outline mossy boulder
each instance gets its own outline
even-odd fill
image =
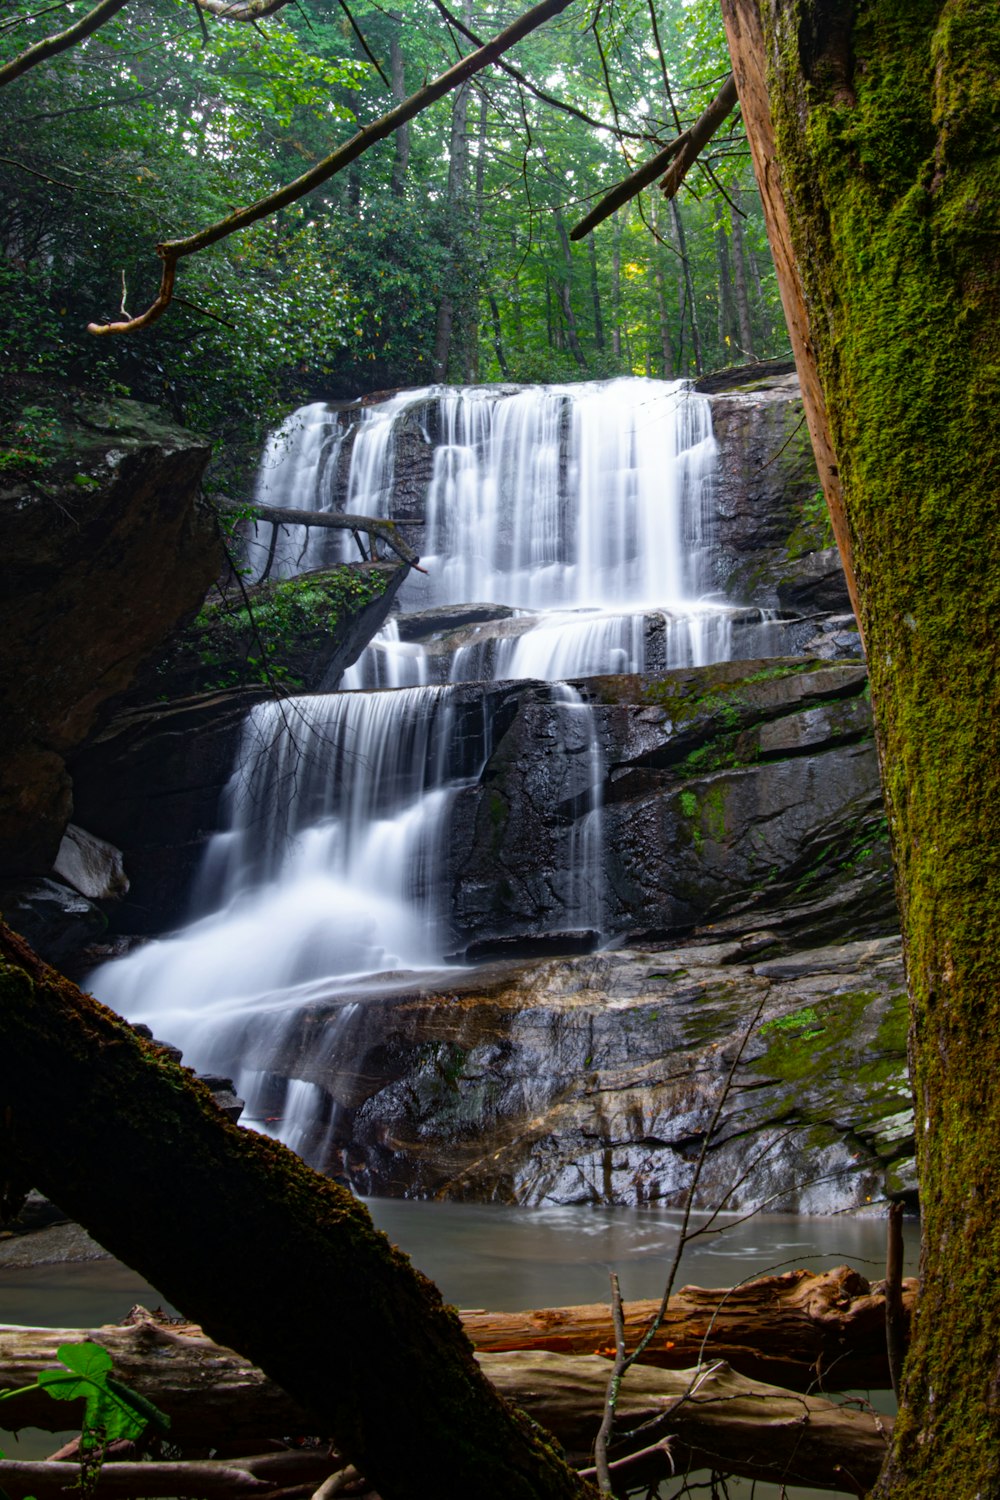
[[[142,697],[164,701],[199,692],[259,684],[280,692],[310,691],[333,685],[385,621],[397,591],[409,569],[398,563],[355,563],[246,587],[231,586],[206,602],[195,618],[170,642],[161,660],[143,676]]]

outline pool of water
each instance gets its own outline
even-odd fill
[[[439,1285],[446,1299],[460,1307],[501,1311],[599,1301],[607,1298],[609,1271],[619,1272],[624,1300],[659,1296],[679,1231],[680,1215],[661,1211],[570,1207],[532,1209],[372,1199],[368,1204],[378,1225]],[[714,1232],[696,1238],[686,1249],[677,1285],[728,1286],[747,1278],[802,1266],[814,1271],[847,1263],[874,1280],[884,1272],[885,1222],[881,1215],[824,1217],[758,1215],[746,1220],[718,1219]],[[0,1271],[0,1323],[84,1328],[121,1320],[135,1302],[154,1307],[165,1302],[158,1292],[132,1271],[112,1259]],[[3,1443],[11,1457],[42,1457],[59,1444],[54,1435],[33,1432]],[[734,1500],[775,1500],[782,1493],[777,1486],[730,1480],[727,1487]],[[911,1221],[905,1226],[906,1274],[916,1274],[918,1227]],[[812,1500],[823,1491],[787,1489],[788,1500]],[[886,1409],[885,1392],[875,1399]]]

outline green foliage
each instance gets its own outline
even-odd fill
[[[205,690],[255,683],[296,689],[304,685],[297,669],[314,648],[317,637],[335,637],[344,630],[347,620],[383,594],[388,580],[386,571],[346,566],[258,587],[245,596],[240,592],[229,592],[204,607],[175,643],[159,669],[160,675],[174,677],[178,672],[193,676],[193,686]]]
[[[161,1436],[169,1431],[170,1419],[152,1403],[114,1378],[111,1373],[113,1361],[104,1347],[88,1342],[59,1345],[56,1356],[63,1368],[44,1369],[34,1385],[0,1392],[0,1402],[12,1399],[31,1390],[44,1389],[53,1400],[65,1401],[83,1400],[85,1404],[81,1429],[81,1449],[102,1448],[117,1440],[136,1440],[150,1427]]]
[[[290,405],[307,397],[346,395],[435,379],[438,358],[450,379],[568,380],[631,373],[675,376],[696,370],[691,320],[698,319],[701,366],[731,365],[742,359],[730,281],[738,260],[744,267],[756,354],[780,352],[786,343],[743,136],[733,127],[712,147],[711,171],[744,210],[741,250],[734,241],[731,209],[699,168],[680,207],[694,300],[688,300],[675,218],[655,194],[645,194],[577,246],[565,237],[588,203],[676,132],[702,111],[728,67],[717,10],[708,0],[662,0],[659,26],[673,99],[668,103],[645,7],[629,0],[598,14],[592,29],[570,13],[521,42],[510,59],[537,85],[590,118],[555,109],[496,69],[422,113],[407,127],[408,166],[403,170],[401,137],[387,139],[304,201],[182,263],[175,302],[165,317],[141,335],[97,340],[84,329],[149,304],[159,280],[156,243],[201,228],[291,179],[394,102],[342,13],[317,0],[304,0],[248,27],[207,18],[207,41],[187,0],[143,0],[74,48],[6,88],[0,131],[0,334],[7,354],[0,396],[40,380],[112,388],[165,405],[178,420],[233,442],[252,441]],[[391,48],[400,47],[405,93],[454,62],[453,41],[419,0],[401,0],[391,13],[363,0],[351,9],[388,78]],[[0,36],[0,58],[11,56],[42,35],[51,21],[28,0],[10,0]],[[519,0],[490,0],[475,16],[476,31],[492,35],[520,12]],[[627,162],[610,126],[615,115],[625,133]],[[451,315],[450,344],[443,335],[445,304]]]

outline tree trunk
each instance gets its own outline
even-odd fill
[[[457,259],[459,240],[464,227],[461,222],[467,196],[467,176],[468,154],[467,119],[470,86],[467,81],[454,91],[452,99],[447,197],[452,219],[451,235],[453,264]],[[444,290],[438,308],[433,362],[434,380],[440,382],[447,380],[451,356],[456,313],[456,300],[452,290]]]
[[[870,0],[864,7],[764,0],[723,0],[727,29],[820,468],[841,550],[847,557],[868,652],[872,699],[897,876],[911,1006],[910,1044],[922,1210],[922,1295],[903,1375],[902,1406],[890,1457],[875,1493],[882,1500],[1000,1494],[1000,1205],[995,1166],[1000,1154],[1000,887],[997,623],[1000,612],[1000,510],[995,495],[1000,463],[1000,189],[997,184],[1000,53],[1000,11],[993,0]]]
[[[572,302],[572,286],[573,262],[571,246],[561,211],[557,206],[554,210],[554,220],[562,249],[565,268],[565,278],[561,287],[561,303],[565,321],[567,342],[577,364],[582,369],[586,369],[586,359],[579,338],[576,320]]]
[[[736,328],[736,316],[733,292],[733,278],[729,248],[729,242],[722,224],[716,228],[716,250],[718,270],[718,341],[724,360],[731,360]]]
[[[621,317],[621,243],[624,225],[624,217],[621,211],[617,211],[612,217],[613,230],[612,241],[612,350],[616,359],[620,360],[622,356]]]
[[[594,338],[595,348],[600,351],[604,351],[605,343],[598,277],[598,263],[595,237],[592,231],[587,237],[588,247],[591,290],[594,320]]]
[[[662,362],[663,379],[672,379],[677,369],[667,305],[665,276],[663,264],[664,250],[658,238],[652,250],[654,271],[654,281],[656,292],[656,304]],[[653,195],[651,209],[653,230],[658,233],[658,195]]]
[[[696,374],[701,375],[703,371],[702,349],[692,273],[686,245],[686,238],[680,208],[677,200],[674,196],[670,201],[674,228],[683,271],[683,283],[686,301],[689,311],[692,344]]]
[[[745,359],[752,361],[756,359],[747,282],[746,259],[739,189],[734,187],[731,191],[730,219],[732,236],[732,254],[734,287],[741,353]]]
[[[310,1170],[285,1147],[226,1121],[203,1084],[37,958],[21,940],[0,924],[0,1000],[4,1041],[0,1051],[0,1209],[31,1184],[53,1199],[119,1258],[139,1271],[218,1342],[241,1352],[287,1391],[388,1500],[412,1498],[418,1465],[435,1496],[583,1497],[588,1489],[547,1443],[499,1397],[480,1371],[454,1312],[444,1306],[436,1289],[373,1227],[366,1209],[345,1190]]]
[[[444,292],[441,298],[438,308],[433,357],[433,377],[436,382],[443,382],[447,380],[454,316],[454,302],[450,293]]]
[[[509,369],[505,355],[503,341],[501,315],[496,297],[492,291],[488,295],[488,304],[490,312],[494,349],[501,375],[506,380],[509,376]]]
[[[394,152],[390,188],[392,195],[400,199],[404,198],[410,151],[410,122],[405,122],[394,132]],[[390,40],[390,71],[393,100],[399,104],[406,98],[403,53],[401,44],[402,18],[398,13],[390,13],[393,29]]]

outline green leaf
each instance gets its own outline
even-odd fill
[[[84,1446],[90,1446],[93,1434],[99,1432],[106,1442],[137,1439],[151,1424],[163,1433],[169,1426],[169,1418],[151,1403],[111,1377],[112,1359],[105,1349],[90,1342],[60,1345],[56,1354],[66,1370],[51,1369],[41,1373],[38,1384],[55,1400],[84,1399],[85,1406],[82,1428]]]

